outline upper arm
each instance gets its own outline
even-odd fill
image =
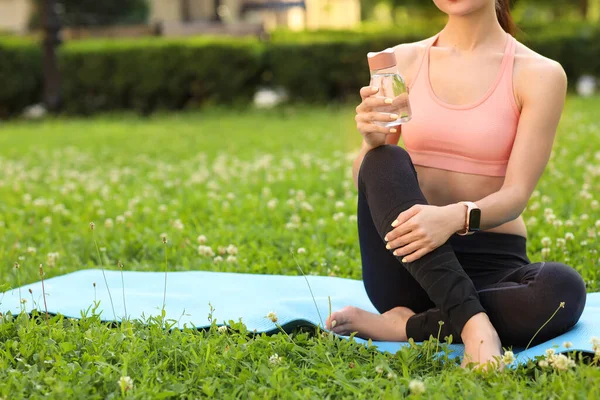
[[[532,61],[530,65],[522,69],[517,84],[518,91],[522,106],[516,135],[508,165],[504,183],[504,187],[508,187],[517,190],[520,203],[525,207],[549,160],[556,133],[557,128],[564,106],[567,84],[566,75],[561,65],[551,60],[545,58]]]

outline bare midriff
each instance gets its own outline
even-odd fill
[[[498,177],[463,173],[450,171],[417,165],[414,166],[417,172],[419,185],[429,205],[443,206],[463,201],[471,201],[475,202],[499,190],[502,186],[504,181],[504,177]],[[486,230],[490,232],[503,233],[520,235],[527,238],[526,226],[521,215],[520,217],[496,227]]]

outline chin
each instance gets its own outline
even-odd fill
[[[491,0],[433,0],[437,7],[443,12],[449,15],[463,16],[471,13],[487,5]]]

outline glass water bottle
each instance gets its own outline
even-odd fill
[[[380,88],[375,97],[390,98],[394,101],[392,104],[375,108],[374,111],[390,114],[395,114],[399,115],[399,119],[389,122],[375,122],[376,124],[387,127],[391,127],[403,124],[411,119],[411,112],[407,87],[403,78],[399,73],[396,63],[396,57],[393,49],[389,48],[380,52],[371,52],[367,54],[371,77],[370,85]]]

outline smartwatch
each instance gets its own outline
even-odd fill
[[[466,201],[461,201],[460,204],[464,204],[466,207],[466,213],[465,224],[464,228],[456,233],[459,235],[463,236],[472,234],[480,229],[481,210],[475,203]]]

